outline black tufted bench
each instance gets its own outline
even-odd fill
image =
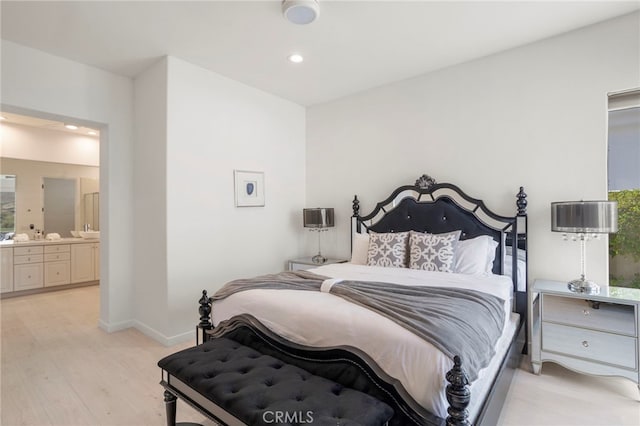
[[[169,355],[158,362],[158,366],[162,369],[168,425],[175,425],[175,400],[179,397],[215,420],[224,424],[270,425],[303,424],[340,426],[355,425],[385,425],[393,415],[392,408],[372,396],[343,386],[325,378],[314,375],[298,367],[288,364],[227,338],[222,337],[212,339],[200,345]]]

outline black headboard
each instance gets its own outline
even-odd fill
[[[402,186],[394,190],[389,197],[378,203],[371,213],[361,216],[358,196],[353,199],[352,233],[385,232],[395,232],[414,231],[438,234],[458,230],[462,231],[460,239],[464,240],[483,235],[489,235],[498,243],[493,268],[494,274],[503,274],[505,270],[505,260],[507,249],[516,240],[520,249],[526,251],[527,216],[526,211],[527,197],[521,186],[516,196],[516,214],[512,216],[501,216],[488,209],[482,200],[470,197],[457,186],[449,183],[438,183],[428,175],[423,175],[412,185]],[[518,255],[511,256],[514,292],[517,292],[518,272]],[[526,292],[524,299],[526,305]]]

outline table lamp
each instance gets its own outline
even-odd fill
[[[581,277],[568,283],[568,287],[571,291],[590,294],[595,294],[599,292],[600,288],[596,283],[586,279],[586,242],[590,239],[598,238],[598,234],[605,233],[616,233],[618,228],[618,217],[617,202],[613,201],[568,201],[564,202],[551,202],[551,230],[555,232],[563,232],[566,240],[568,233],[573,234],[572,240],[581,240],[581,264],[582,270]]]
[[[329,227],[334,227],[334,208],[305,208],[303,211],[303,226],[310,229],[310,231],[318,231],[318,254],[312,257],[312,262],[319,264],[324,264],[328,259],[321,254],[321,249],[320,232],[328,230]]]

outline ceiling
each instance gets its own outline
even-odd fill
[[[42,2],[2,0],[0,4],[2,38],[122,75],[134,77],[163,56],[170,55],[305,106],[314,105],[395,81],[405,79],[556,35],[640,9],[640,1],[493,1],[338,1],[320,0],[320,17],[310,25],[294,25],[283,19],[280,1],[103,1]],[[286,58],[293,52],[301,53],[305,59],[301,64],[290,63]]]
[[[99,137],[99,130],[91,128],[85,127],[77,123],[66,123],[58,121],[17,114],[4,111],[0,113],[0,123],[9,123],[49,130],[59,131],[97,138]],[[70,129],[65,126],[70,125],[76,125],[77,129]]]

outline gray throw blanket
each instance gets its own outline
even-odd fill
[[[502,332],[505,316],[502,299],[482,292],[467,289],[400,285],[387,283],[355,281],[341,281],[332,286],[330,293],[371,310],[393,321],[427,341],[451,358],[458,354],[461,358],[470,381],[474,381],[477,377],[479,370],[486,367],[495,353],[495,346]],[[289,289],[319,291],[325,277],[304,271],[295,271],[230,282],[213,296],[213,300],[219,300],[236,292],[253,289]]]
[[[255,289],[280,289],[303,290],[319,291],[323,281],[330,278],[311,273],[305,270],[300,270],[296,271],[287,271],[276,274],[269,274],[247,279],[240,279],[232,281],[226,284],[212,296],[212,301],[223,299],[237,292]]]
[[[479,291],[457,288],[410,286],[378,282],[342,281],[333,285],[330,292],[347,300],[376,312],[395,322],[432,344],[452,359],[456,355],[460,356],[470,381],[474,381],[477,377],[479,370],[487,366],[495,353],[495,346],[502,332],[505,316],[502,299]]]

